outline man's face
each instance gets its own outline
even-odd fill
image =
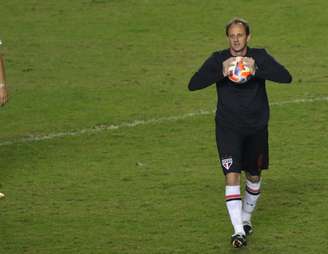
[[[228,32],[228,38],[231,54],[237,56],[241,56],[246,54],[247,46],[247,44],[251,36],[247,36],[246,33],[244,26],[241,24],[232,24],[229,29]]]

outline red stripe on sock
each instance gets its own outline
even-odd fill
[[[225,199],[240,198],[241,197],[240,194],[233,194],[231,195],[227,195],[226,194]]]
[[[260,191],[260,189],[253,189],[247,186],[246,185],[247,190],[249,190],[251,192],[255,193],[259,193]]]

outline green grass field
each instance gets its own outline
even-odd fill
[[[314,1],[296,0],[281,1],[253,0],[246,1],[144,0],[59,0],[55,1],[12,0],[1,2],[0,29],[11,100],[0,112],[0,191],[7,195],[0,202],[0,254],[92,253],[143,254],[199,253],[306,254],[327,253],[328,217],[328,178],[326,170],[328,163],[328,83],[327,66],[328,58],[326,25],[328,2],[323,0]],[[241,16],[250,21],[253,35],[250,46],[264,47],[290,70],[294,79],[292,86],[268,83],[268,92],[271,104],[270,141],[270,170],[264,174],[262,195],[253,220],[256,232],[250,237],[248,247],[241,250],[233,250],[228,242],[232,231],[225,207],[223,176],[218,164],[214,133],[214,110],[216,103],[215,86],[191,94],[186,88],[190,78],[210,52],[227,47],[223,25],[234,16]]]

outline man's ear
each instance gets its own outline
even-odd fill
[[[251,34],[250,33],[247,37],[247,42],[249,42],[251,38]]]

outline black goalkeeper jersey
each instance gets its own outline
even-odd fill
[[[216,82],[217,94],[218,98],[216,116],[217,124],[225,126],[239,130],[244,129],[260,129],[268,125],[269,117],[269,106],[265,84],[265,80],[269,80],[281,83],[290,83],[292,78],[289,72],[271,56],[267,53],[265,49],[247,48],[247,52],[246,57],[251,57],[255,60],[256,70],[255,75],[251,77],[248,81],[242,84],[237,84],[229,80],[228,77],[224,77],[222,72],[223,68],[222,63],[232,56],[229,49],[215,52],[208,58],[197,72],[191,78],[188,88],[192,91],[205,88]]]

